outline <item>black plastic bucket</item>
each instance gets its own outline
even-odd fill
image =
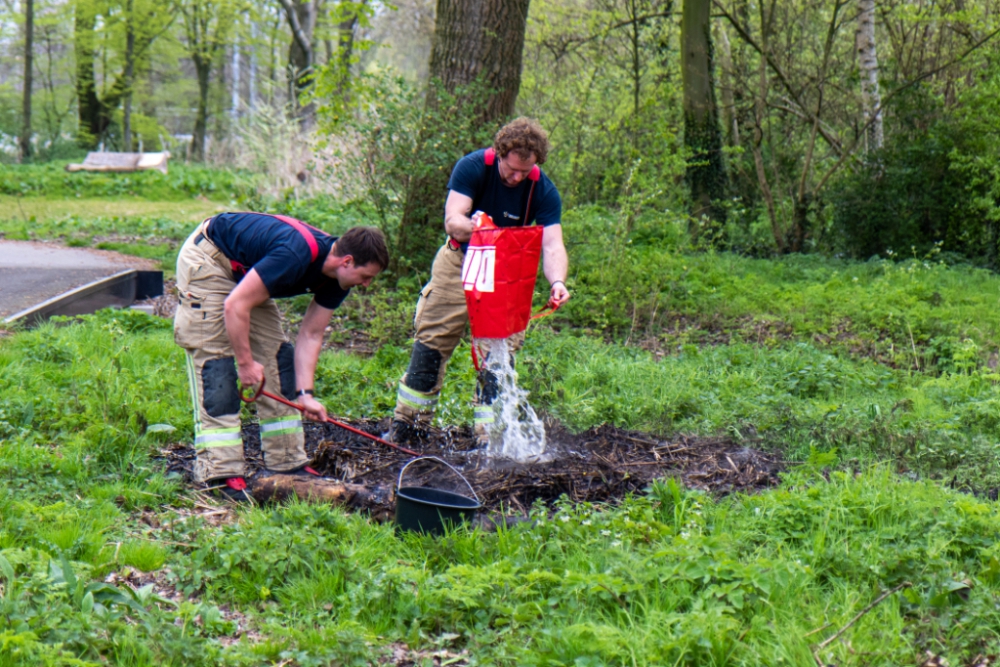
[[[471,522],[481,505],[471,486],[460,473],[447,463],[435,457],[421,457],[410,462],[401,470],[396,495],[395,523],[402,529],[433,535],[442,535],[447,525],[457,525],[464,522]],[[468,486],[473,498],[456,493],[430,487],[402,486],[403,475],[411,463],[421,460],[433,460],[443,464],[449,468]]]

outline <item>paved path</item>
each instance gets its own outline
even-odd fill
[[[71,248],[37,242],[0,241],[0,320],[55,296],[98,279],[132,268],[145,269],[152,268],[149,261],[110,252],[79,248]]]

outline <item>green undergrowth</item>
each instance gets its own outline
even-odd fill
[[[65,162],[54,162],[24,165],[0,165],[0,194],[29,197],[42,196],[52,198],[132,198],[151,201],[181,201],[199,196],[218,201],[227,201],[253,193],[253,177],[248,173],[174,162],[169,165],[167,175],[155,170],[128,173],[65,172]]]
[[[257,513],[210,536],[172,571],[183,591],[200,592],[263,616],[264,632],[281,632],[282,639],[257,647],[257,653],[273,661],[290,655],[306,664],[362,664],[374,637],[400,639],[412,645],[468,650],[475,665],[810,665],[810,645],[832,634],[882,592],[907,583],[912,584],[871,611],[839,641],[823,651],[824,661],[840,665],[913,664],[924,649],[959,660],[997,646],[998,536],[1000,517],[992,506],[929,484],[901,481],[882,468],[858,476],[836,472],[829,482],[804,470],[786,479],[783,489],[758,496],[716,500],[667,482],[654,485],[649,496],[629,498],[618,508],[563,504],[553,513],[536,509],[535,521],[495,535],[460,531],[441,539],[396,535],[390,527],[372,525],[330,509],[296,505]]]
[[[854,359],[869,358],[887,366],[930,374],[996,367],[1000,360],[1000,321],[992,315],[1000,288],[1000,276],[964,264],[944,263],[939,253],[897,261],[883,259],[859,262],[813,255],[760,260],[729,253],[692,251],[682,225],[667,214],[646,214],[635,220],[627,234],[618,215],[595,207],[567,210],[563,227],[571,259],[569,282],[574,297],[555,317],[542,321],[538,329],[566,331],[651,350],[661,356],[681,353],[687,345],[710,346],[737,342],[772,348],[800,341]],[[171,273],[178,248],[200,219],[218,210],[216,204],[190,211],[190,203],[178,202],[178,213],[88,209],[76,210],[54,197],[46,201],[58,215],[46,216],[42,210],[20,214],[12,204],[6,216],[0,215],[0,233],[11,239],[59,240],[67,245],[108,249],[154,259]],[[361,334],[374,348],[386,344],[405,345],[412,332],[413,308],[418,291],[429,275],[425,268],[403,276],[383,274],[369,290],[360,290],[339,310],[333,339],[340,342]],[[364,205],[327,199],[265,201],[251,195],[226,207],[263,209],[297,216],[337,234],[356,224],[373,224],[372,214]],[[285,306],[293,323],[304,311],[307,299]],[[536,307],[543,305],[545,279],[540,277]]]
[[[938,253],[901,260],[877,259],[859,262],[814,255],[759,259],[728,253],[691,251],[685,230],[668,216],[646,215],[626,236],[617,217],[600,209],[579,208],[567,212],[563,226],[571,261],[568,284],[574,296],[558,315],[542,321],[537,328],[571,333],[651,350],[659,356],[679,354],[692,345],[703,347],[736,342],[771,348],[801,342],[853,359],[869,358],[889,367],[931,374],[997,367],[1000,357],[1000,321],[993,315],[1000,288],[999,276],[965,264],[945,263]],[[376,280],[372,289],[344,303],[334,337],[359,331],[374,344],[404,344],[411,334],[413,311],[419,289],[429,276],[420,272],[402,277],[387,275]],[[329,215],[331,210],[306,201],[294,213],[307,218],[316,209]],[[357,210],[347,205],[338,211],[353,224],[364,221]],[[539,277],[535,308],[544,306],[546,280]],[[292,320],[308,305],[305,299],[289,309]]]
[[[519,365],[536,405],[579,429],[607,422],[634,428],[729,434],[756,446],[781,446],[804,462],[786,476],[780,488],[762,494],[715,499],[666,481],[616,507],[565,504],[534,510],[533,521],[496,534],[461,530],[441,539],[405,535],[336,508],[297,504],[248,511],[222,527],[177,515],[189,503],[177,479],[166,477],[155,457],[167,442],[190,439],[191,422],[180,350],[173,344],[169,323],[134,311],[105,311],[78,321],[55,323],[0,339],[0,636],[0,665],[368,665],[397,641],[426,652],[462,653],[475,665],[809,665],[811,650],[884,592],[908,582],[823,651],[823,659],[839,665],[918,664],[928,650],[958,663],[997,651],[1000,516],[994,504],[929,481],[914,481],[875,461],[899,457],[915,470],[967,475],[979,464],[980,482],[995,474],[995,456],[975,447],[997,442],[997,426],[989,417],[995,379],[979,369],[929,376],[845,358],[802,342],[765,347],[742,343],[688,350],[658,361],[648,352],[569,335],[532,331]],[[326,352],[321,360],[316,390],[333,412],[348,416],[389,414],[407,348],[386,345],[371,357]],[[466,346],[457,351],[445,391],[443,417],[464,422],[473,376]],[[952,432],[952,458],[930,459],[886,448],[912,437],[917,446],[936,446]],[[160,586],[134,589],[115,578],[132,570],[154,572]],[[839,459],[858,458],[842,472],[824,472]],[[182,595],[160,600],[155,591],[172,586]]]
[[[961,263],[948,265],[936,251],[926,256],[858,262],[812,255],[757,260],[729,253],[691,252],[682,226],[661,215],[646,215],[626,236],[617,217],[599,209],[577,209],[567,213],[564,226],[573,266],[569,283],[575,294],[561,315],[574,326],[621,341],[640,342],[669,352],[686,343],[711,344],[735,340],[770,345],[790,340],[808,341],[856,356],[867,356],[892,365],[924,371],[954,370],[956,353],[971,346],[979,363],[985,363],[1000,350],[1000,323],[993,313],[1000,289],[1000,276]]]

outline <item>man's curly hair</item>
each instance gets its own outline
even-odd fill
[[[547,133],[536,120],[525,117],[519,117],[505,125],[498,131],[494,139],[494,149],[498,156],[505,158],[509,153],[514,152],[521,158],[527,160],[534,154],[538,166],[545,163],[550,147]]]

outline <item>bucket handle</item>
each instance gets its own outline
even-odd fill
[[[457,475],[468,488],[477,503],[482,504],[480,499],[472,486],[466,478],[455,468],[450,464],[438,457],[432,456],[425,456],[412,459],[404,465],[400,472],[397,484],[397,489],[401,488],[403,476],[408,467],[417,461],[426,460],[432,460],[442,464],[448,468]]]

